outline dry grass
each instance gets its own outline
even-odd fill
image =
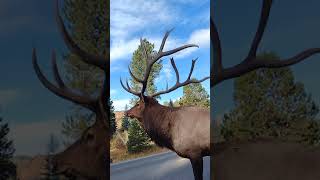
[[[112,161],[112,163],[133,159],[150,155],[168,151],[169,150],[165,148],[161,148],[155,145],[153,145],[148,149],[144,151],[137,153],[132,153],[134,154],[128,153],[126,145],[121,139],[119,136],[121,136],[123,140],[124,138],[125,140],[126,134],[122,133],[119,133],[119,134],[111,139],[110,145],[110,154]]]

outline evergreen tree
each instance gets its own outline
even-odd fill
[[[109,32],[109,13],[105,7],[105,0],[94,0],[90,1],[80,0],[64,0],[63,12],[64,18],[70,33],[75,42],[83,49],[92,54],[98,54],[104,56],[108,56],[109,42],[108,36]],[[102,71],[96,67],[87,64],[81,61],[77,55],[70,53],[66,54],[64,63],[66,82],[71,88],[82,90],[86,95],[99,93],[102,85],[102,80],[104,76]],[[70,113],[63,124],[63,129],[62,133],[68,138],[72,140],[77,139],[86,128],[91,124],[94,119],[95,114],[77,105],[74,105]]]
[[[130,121],[129,123],[129,118],[127,116],[123,116],[122,119],[122,125],[121,123],[122,128],[120,129],[124,130],[128,130],[129,129]],[[125,111],[129,110],[128,109],[127,103],[125,106]]]
[[[2,120],[2,118],[0,118],[0,179],[4,179],[15,178],[16,176],[16,167],[14,163],[12,161],[13,155],[15,151],[14,146],[13,148],[13,143],[12,141],[8,139],[8,134],[10,130],[7,123],[3,123]]]
[[[131,120],[129,131],[128,141],[127,143],[129,152],[134,152],[141,151],[149,146],[145,146],[150,143],[150,139],[136,120]],[[137,50],[133,53],[133,57],[131,62],[130,67],[134,75],[142,80],[145,72],[146,66],[146,60],[144,56],[144,49],[149,56],[152,52],[153,54],[154,45],[149,42],[145,39],[143,39],[142,42],[145,45],[143,46],[140,44]],[[147,90],[146,94],[151,94],[156,92],[156,86],[154,82],[159,75],[160,71],[162,67],[162,61],[160,60],[154,64],[152,68],[149,76],[146,90]],[[141,89],[141,83],[137,82],[132,78],[129,80],[133,90],[138,91]],[[135,105],[139,98],[135,97],[132,98],[130,104]]]
[[[114,110],[113,101],[111,100],[109,100],[110,114],[111,118],[110,116],[110,130],[111,136],[116,132],[117,128],[116,124],[116,120]]]
[[[149,144],[150,139],[145,133],[144,131],[136,120],[132,120],[134,121],[131,121],[130,126],[128,132],[128,139],[129,139],[127,143],[128,152],[131,153],[141,152],[151,146]]]
[[[58,175],[57,174],[57,170],[52,161],[52,155],[55,154],[59,147],[59,142],[55,136],[54,134],[50,134],[49,141],[49,142],[47,145],[47,154],[46,161],[43,174],[42,180],[58,180],[60,179]]]
[[[180,106],[198,106],[208,108],[210,107],[210,103],[209,96],[205,89],[201,84],[202,83],[193,83],[183,87],[183,96],[178,102]]]
[[[259,69],[251,72],[245,75],[235,79],[234,86],[234,96],[235,108],[230,112],[225,115],[221,133],[225,139],[254,139],[260,137],[275,137],[287,140],[302,141],[312,143],[318,142],[319,138],[319,128],[318,124],[315,120],[319,110],[315,103],[305,91],[303,84],[295,81],[292,71],[287,67],[279,69]],[[263,59],[272,59],[279,58],[273,53],[265,53],[257,57],[263,57]],[[311,129],[313,133],[310,135]]]

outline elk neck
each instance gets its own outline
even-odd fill
[[[175,108],[164,106],[160,104],[156,101],[153,101],[147,104],[143,114],[142,121],[145,130],[151,139],[158,145],[162,147],[165,147],[170,149],[173,150],[172,137],[172,129],[174,121],[173,121],[177,115],[176,110],[179,108]]]

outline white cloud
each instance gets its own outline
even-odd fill
[[[203,49],[211,47],[210,46],[210,28],[205,28],[207,29],[198,29],[192,32],[186,43],[187,44],[195,44],[199,46],[199,48]],[[197,48],[189,48],[177,54],[177,58],[180,58],[185,57],[189,55],[193,52],[197,50]]]
[[[186,42],[189,43],[194,43],[204,48],[209,46],[210,44],[210,28],[205,28],[207,29],[199,29],[193,32],[189,38],[190,39]]]
[[[136,1],[128,0],[112,0],[110,5],[111,9],[111,38],[114,39],[119,39],[117,38],[125,39],[130,36],[134,33],[146,27],[154,26],[158,26],[163,23],[167,24],[171,22],[177,17],[177,15],[171,6],[170,8],[168,3],[165,1],[156,1],[134,0]]]
[[[29,155],[42,154],[46,153],[46,149],[49,137],[52,133],[56,135],[60,134],[61,130],[61,121],[57,120],[46,120],[48,121],[44,121],[29,123],[9,124],[11,125],[10,136],[13,140],[17,155]]]
[[[125,109],[125,105],[128,105],[129,106],[130,99],[122,99],[120,100],[113,100],[113,105],[115,109],[115,111],[123,111]]]
[[[110,48],[110,53],[111,63],[119,59],[126,58],[126,57],[130,57],[132,54],[137,48],[140,42],[140,40],[138,39],[132,39],[128,41],[120,40],[117,42],[113,43],[111,49]]]

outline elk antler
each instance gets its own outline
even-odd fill
[[[148,55],[147,52],[145,45],[145,43],[141,38],[140,41],[141,45],[146,62],[146,68],[145,73],[143,79],[140,79],[133,74],[130,68],[131,67],[128,67],[131,77],[136,81],[142,84],[142,87],[141,92],[137,92],[132,90],[129,85],[128,80],[126,80],[126,87],[123,83],[121,78],[120,77],[120,82],[123,88],[130,93],[139,96],[145,92],[147,85],[148,78],[149,76],[154,63],[163,57],[168,56],[175,53],[190,47],[198,47],[198,45],[192,44],[187,44],[171,50],[167,51],[163,51],[166,41],[169,35],[172,30],[168,30],[165,34],[162,40],[162,42],[158,51],[156,54]],[[174,61],[172,57],[171,59],[171,63],[175,71],[177,79],[175,86],[174,86],[169,89],[167,88],[166,90],[158,92],[149,96],[153,97],[166,93],[170,92],[182,86],[184,86],[191,83],[198,83],[203,81],[209,78],[209,77],[204,78],[201,80],[192,80],[190,79],[193,71],[196,60],[193,60],[192,63],[191,69],[188,77],[186,81],[182,83],[179,82],[179,74]]]
[[[155,97],[160,95],[163,94],[168,93],[177,89],[180,87],[185,86],[192,83],[199,83],[204,81],[210,78],[211,77],[206,77],[200,80],[192,79],[191,78],[192,73],[197,59],[192,60],[192,63],[190,71],[187,79],[182,83],[180,83],[179,78],[179,74],[178,70],[176,66],[173,58],[170,59],[170,60],[176,75],[176,83],[173,87],[169,88],[167,86],[167,89],[162,91],[160,91],[154,94],[150,95],[151,97]]]
[[[315,54],[320,52],[320,48],[312,48],[305,50],[290,58],[280,60],[278,59],[271,60],[261,59],[258,60],[256,56],[258,48],[264,33],[268,20],[273,0],[263,0],[262,10],[258,27],[254,38],[247,56],[242,62],[234,66],[235,67],[224,68],[222,64],[222,53],[220,41],[218,32],[213,19],[212,18],[210,23],[211,35],[211,42],[213,46],[213,69],[211,72],[211,88],[223,81],[229,79],[235,78],[247,73],[253,70],[260,68],[278,68],[292,65],[298,63]]]
[[[55,6],[56,16],[56,21],[57,19],[59,29],[67,46],[71,52],[78,55],[85,63],[93,65],[99,68],[104,71],[104,75],[105,77],[100,95],[97,97],[92,97],[88,95],[84,95],[84,93],[79,94],[68,88],[63,81],[58,71],[56,60],[56,55],[54,50],[52,56],[52,65],[53,69],[54,77],[58,85],[55,85],[49,81],[41,71],[37,62],[37,56],[35,47],[32,53],[32,58],[33,66],[38,77],[44,86],[58,96],[71,101],[82,106],[91,110],[94,112],[101,111],[102,109],[107,110],[107,103],[108,97],[107,93],[109,88],[109,78],[107,78],[109,71],[109,57],[98,56],[90,54],[83,50],[74,42],[69,34],[66,29],[62,19],[59,13],[59,8],[58,1],[56,0]]]

